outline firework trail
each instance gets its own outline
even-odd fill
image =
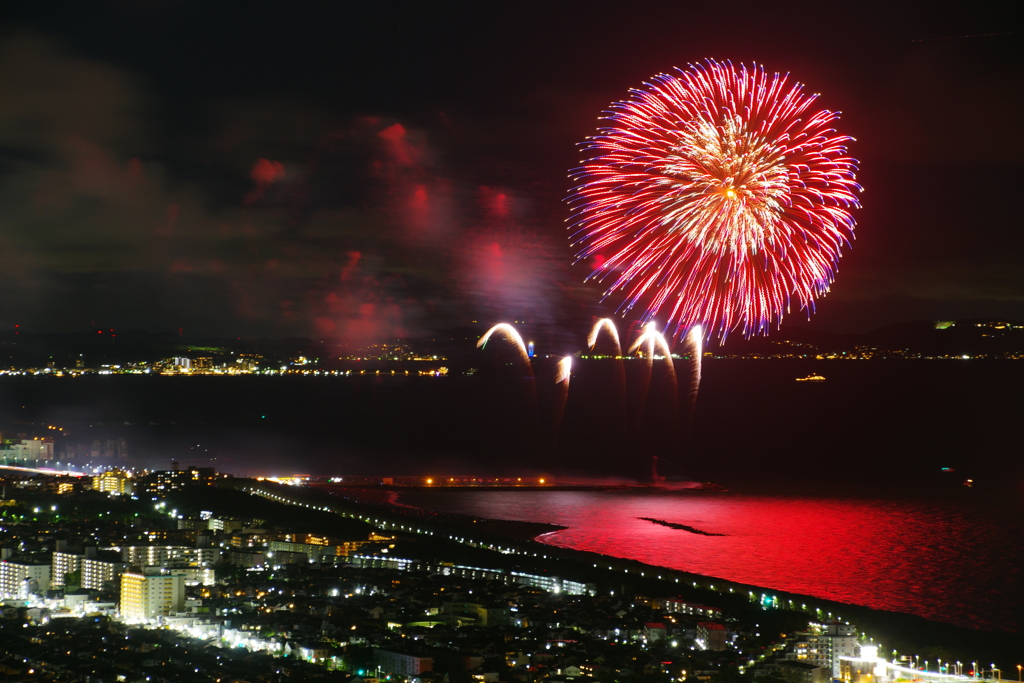
[[[526,345],[522,338],[512,325],[505,323],[499,323],[488,330],[477,342],[476,347],[483,350],[493,334],[498,334],[502,336],[519,351],[522,359],[529,368],[530,366],[530,361]]]
[[[620,290],[625,294],[621,308],[628,311],[643,300],[645,321],[667,307],[675,336],[698,323],[708,337],[739,330],[748,337],[777,325],[793,303],[811,312],[816,297],[828,292],[842,248],[852,239],[855,223],[850,211],[857,207],[856,161],[846,155],[846,144],[852,139],[833,130],[838,113],[813,108],[815,98],[785,76],[767,74],[761,67],[712,61],[657,76],[605,113],[608,124],[581,145],[589,156],[571,173],[576,185],[568,197],[577,260],[597,255],[604,257],[588,279],[610,280],[605,297]]]
[[[612,320],[608,318],[602,318],[596,322],[588,336],[587,344],[590,350],[594,350],[600,333],[602,329],[607,329],[613,341],[615,348],[615,353],[616,357],[622,356],[621,346],[617,330]]]
[[[700,383],[702,370],[703,344],[703,331],[700,325],[694,325],[687,334],[687,341],[690,346],[690,350],[694,363],[694,373],[693,392],[695,395]]]
[[[556,383],[564,383],[566,390],[568,390],[568,388],[571,376],[572,358],[571,356],[566,356],[558,362],[557,369],[557,374],[555,380]]]
[[[700,325],[695,325],[687,332],[686,339],[690,349],[691,361],[691,379],[689,383],[687,394],[684,399],[685,411],[683,421],[684,431],[684,439],[688,439],[692,433],[695,410],[702,374],[703,344],[703,331]]]
[[[564,412],[568,396],[571,376],[572,362],[572,356],[567,356],[558,361],[556,368],[555,382],[559,385],[556,390],[555,402],[554,407],[553,440],[552,449],[556,448],[560,434]]]
[[[661,352],[661,355],[656,357],[668,359],[670,369],[672,365],[671,351],[665,336],[656,330],[654,321],[646,323],[642,334],[637,338],[629,349],[629,353],[631,354],[638,350],[642,353],[644,353],[650,364],[656,356],[656,351]],[[646,352],[642,349],[646,345]]]

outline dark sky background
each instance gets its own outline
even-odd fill
[[[615,309],[581,282],[588,270],[574,266],[565,228],[567,172],[578,160],[577,143],[595,130],[600,111],[654,74],[708,58],[761,63],[770,71],[787,72],[821,96],[821,107],[842,111],[841,129],[857,138],[850,151],[861,161],[862,204],[855,243],[842,259],[834,287],[811,319],[795,311],[783,325],[863,332],[893,322],[990,316],[1024,319],[1024,235],[1020,207],[1023,153],[1021,32],[1012,3],[706,3],[684,2],[420,3],[139,1],[41,2],[7,1],[0,21],[0,327],[36,332],[105,329],[178,330],[197,335],[328,337],[352,345],[419,334],[472,321],[526,320],[531,328],[582,337],[584,324]]]

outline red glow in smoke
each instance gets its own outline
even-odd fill
[[[329,336],[335,331],[336,325],[334,321],[325,317],[316,317],[314,320],[314,328],[317,334],[323,336]]]
[[[280,162],[259,158],[255,164],[250,176],[259,185],[265,186],[270,184],[283,177],[285,173],[284,166]]]
[[[344,267],[339,278],[343,282],[349,281],[353,273],[358,267],[361,256],[361,252],[355,251],[351,251],[346,253],[349,259],[348,263]]]
[[[413,206],[418,208],[425,207],[428,200],[428,195],[426,187],[421,184],[415,187],[412,200]]]
[[[285,169],[282,163],[275,161],[259,158],[255,164],[250,174],[250,178],[256,183],[256,187],[245,196],[244,203],[249,204],[258,200],[263,196],[270,185],[283,178],[285,174]]]
[[[407,130],[400,123],[396,123],[386,128],[378,133],[380,137],[387,141],[388,147],[397,163],[401,165],[411,165],[414,163],[416,154],[407,137]]]
[[[504,192],[496,190],[486,186],[481,186],[479,190],[481,203],[486,212],[492,217],[502,219],[508,217],[510,208],[510,203],[508,195]]]

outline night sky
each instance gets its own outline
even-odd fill
[[[600,111],[654,74],[708,58],[763,64],[819,91],[821,107],[842,111],[841,130],[857,138],[850,151],[861,163],[857,240],[841,261],[835,284],[812,318],[795,311],[783,325],[858,332],[905,320],[1024,316],[1024,232],[1018,203],[1024,157],[1021,32],[1012,3],[778,3],[604,2],[498,3],[205,2],[143,1],[5,2],[0,31],[0,330],[38,332],[117,328],[209,335],[331,338],[352,346],[476,321],[527,320],[530,327],[583,337],[586,322],[615,308],[582,282],[588,270],[574,265],[565,227],[567,172],[580,158],[576,145],[595,130]]]

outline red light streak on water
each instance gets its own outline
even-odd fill
[[[994,506],[980,500],[832,498],[701,492],[602,492],[453,492],[438,496],[402,493],[403,502],[417,506],[489,517],[551,523],[570,527],[537,539],[547,544],[600,553],[747,584],[876,608],[916,614],[931,619],[996,630],[1023,630],[1024,592],[1018,567],[1024,563],[1024,552],[1015,541],[1024,536],[1024,518],[1021,501],[1005,501]],[[704,536],[652,524],[637,517],[648,517],[681,524],[725,536]]]

